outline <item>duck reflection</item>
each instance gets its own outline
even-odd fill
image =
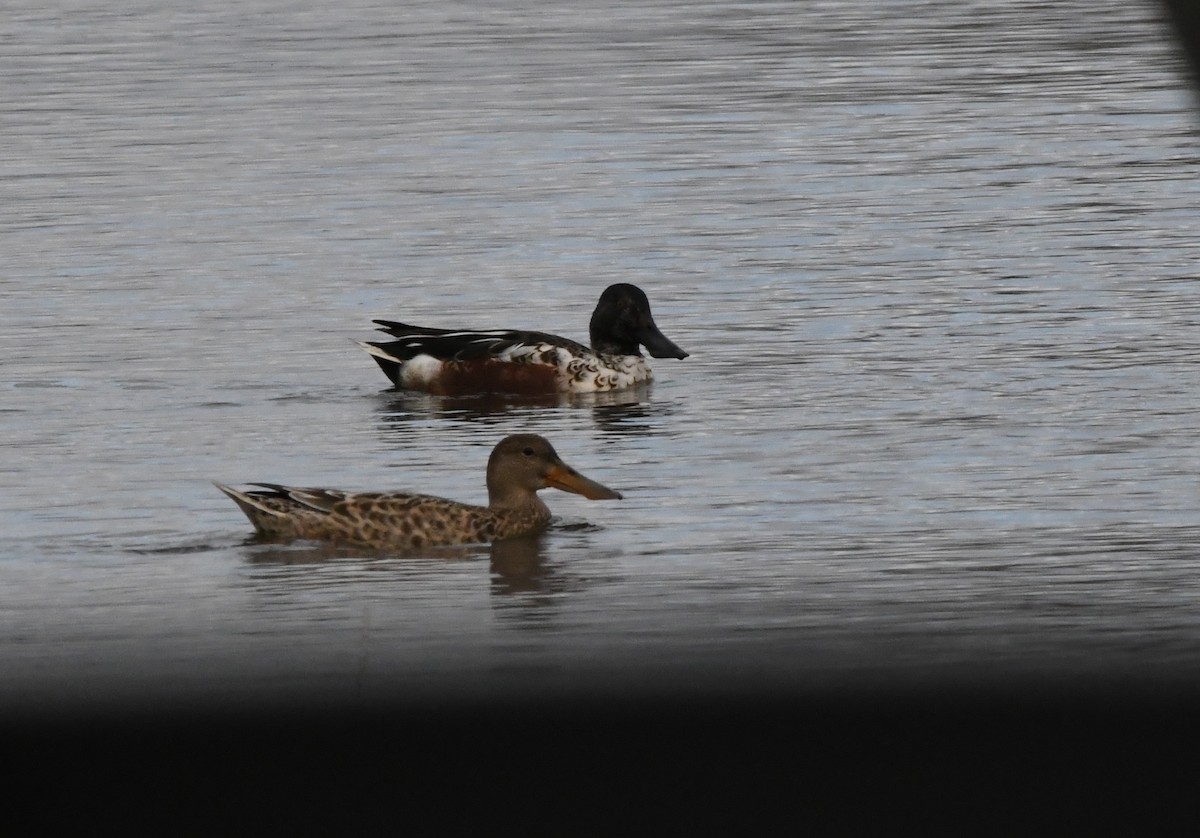
[[[543,541],[545,532],[532,535],[502,540],[493,543],[435,547],[417,551],[402,552],[325,542],[275,539],[267,536],[253,535],[242,541],[248,563],[262,565],[308,565],[348,559],[372,561],[413,559],[426,562],[471,560],[489,556],[494,593],[502,594],[542,591],[553,587],[555,571],[546,565]]]
[[[385,426],[405,424],[414,419],[426,420],[432,418],[496,424],[512,413],[546,411],[571,405],[579,399],[568,394],[523,395],[503,394],[485,394],[466,396],[442,396],[419,392],[387,390],[380,393],[380,415]]]
[[[538,593],[553,587],[554,571],[546,565],[541,534],[494,542],[490,546],[490,568],[493,593],[499,595]]]
[[[671,405],[640,400],[614,400],[610,403],[596,404],[593,408],[593,420],[598,430],[610,435],[625,436],[646,436],[658,433],[662,428],[671,426],[667,419],[673,411]]]
[[[263,536],[250,536],[242,544],[248,564],[270,570],[266,576],[255,575],[254,586],[264,592],[294,592],[299,588],[327,588],[331,586],[360,584],[369,576],[381,574],[392,580],[389,584],[407,586],[406,576],[426,585],[453,562],[468,562],[480,572],[479,583],[484,584],[482,560],[488,558],[488,583],[492,610],[511,627],[534,630],[552,628],[567,593],[579,590],[584,581],[568,569],[569,563],[555,562],[548,550],[548,533],[590,528],[585,524],[558,523],[548,532],[483,544],[433,548],[409,553],[307,541],[275,541]],[[338,566],[333,575],[314,572],[319,566]]]
[[[415,420],[424,422],[432,418],[488,425],[500,424],[516,416],[543,416],[564,409],[590,409],[597,429],[607,434],[637,436],[657,433],[662,427],[671,427],[668,418],[673,411],[673,405],[653,402],[649,399],[650,383],[618,391],[598,393],[537,395],[487,394],[467,396],[439,396],[426,393],[390,390],[379,393],[380,428],[388,432],[400,430],[408,434],[408,425]]]
[[[422,561],[458,561],[482,558],[489,546],[480,544],[433,547],[420,551],[398,552],[394,550],[368,548],[361,546],[315,541],[278,539],[260,535],[251,535],[242,543],[247,549],[247,559],[250,564],[261,565],[309,565],[341,560],[355,560],[376,563],[399,559],[412,559]]]

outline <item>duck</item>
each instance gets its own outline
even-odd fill
[[[623,495],[583,475],[562,460],[548,440],[536,434],[516,434],[505,437],[494,448],[488,460],[486,476],[488,506],[474,505],[431,495],[399,491],[349,492],[335,489],[295,487],[269,483],[250,483],[258,488],[244,491],[214,481],[214,485],[238,505],[259,534],[274,540],[306,539],[379,549],[418,550],[430,547],[494,542],[535,534],[544,530],[551,520],[551,511],[536,493],[547,486],[581,495],[591,500],[621,499]]]
[[[358,341],[358,345],[371,355],[396,388],[445,396],[500,394],[537,395],[608,392],[650,381],[653,374],[639,347],[644,347],[653,358],[685,359],[690,355],[665,336],[655,323],[646,294],[636,285],[620,283],[609,286],[601,295],[589,323],[590,347],[564,337],[538,331],[516,330],[457,330],[415,326],[391,320],[373,320],[379,330],[396,338],[390,341]]]

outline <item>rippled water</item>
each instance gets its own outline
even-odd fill
[[[3,401],[0,699],[51,707],[130,698],[436,695],[650,689],[713,691],[1071,677],[1193,679],[1200,675],[1200,418],[1197,111],[1156,6],[1138,3],[626,3],[348,3],[332,7],[287,3],[17,5],[1,26],[0,348]],[[254,543],[242,514],[209,483],[266,480],[347,488],[412,488],[480,503],[489,449],[513,431],[543,432],[570,464],[626,495],[611,504],[545,492],[559,520],[537,543],[413,558]],[[537,328],[583,339],[598,292],[616,280],[644,287],[661,328],[692,357],[654,362],[654,384],[616,397],[497,404],[396,393],[352,340],[369,338],[375,316],[437,326]]]

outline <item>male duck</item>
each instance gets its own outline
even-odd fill
[[[282,539],[297,538],[329,541],[376,548],[415,549],[437,546],[488,542],[532,534],[546,528],[552,513],[536,493],[549,486],[593,499],[620,499],[623,495],[585,477],[563,462],[546,438],[531,434],[508,435],[493,450],[487,466],[488,506],[477,506],[433,496],[400,492],[372,492],[352,493],[329,489],[289,487],[275,484],[255,483],[263,488],[244,492],[219,483],[214,484],[236,502],[260,534]]]
[[[424,391],[440,395],[463,395],[489,393],[536,394],[602,392],[628,387],[652,379],[651,370],[638,348],[644,345],[652,357],[685,359],[689,355],[667,338],[655,324],[645,292],[630,283],[611,284],[602,294],[590,321],[591,348],[566,338],[541,332],[513,330],[471,331],[420,327],[387,320],[373,320],[382,330],[398,339],[385,342],[358,342],[370,354],[397,388]]]

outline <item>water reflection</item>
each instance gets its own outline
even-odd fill
[[[441,396],[420,392],[389,390],[379,394],[378,410],[381,428],[387,431],[400,430],[407,436],[409,423],[416,421],[425,423],[432,419],[496,425],[521,414],[539,416],[563,409],[591,409],[596,428],[605,433],[621,435],[644,435],[654,433],[668,424],[673,408],[672,404],[650,401],[651,384],[644,384],[614,392],[575,394],[522,395],[508,394],[488,394],[465,396]]]
[[[299,540],[275,540],[257,535],[249,537],[242,542],[248,564],[259,566],[271,565],[284,566],[318,565],[353,559],[364,567],[369,564],[394,566],[398,562],[410,567],[416,564],[426,564],[434,570],[442,562],[456,562],[488,556],[493,593],[502,596],[518,594],[562,592],[566,587],[566,580],[547,564],[543,533],[525,537],[504,540],[488,545],[475,544],[429,548],[419,551],[372,550],[354,546]]]
[[[265,536],[252,535],[244,543],[248,562],[254,565],[308,565],[348,559],[372,561],[407,559],[422,561],[460,561],[480,557],[486,549],[486,545],[458,545],[430,548],[420,551],[408,551],[364,548],[358,546],[299,540],[274,540]]]
[[[504,394],[483,394],[464,396],[442,396],[419,392],[396,390],[388,390],[380,394],[380,414],[385,425],[402,425],[412,420],[445,419],[496,425],[509,413],[534,412],[569,406],[576,397],[566,394],[526,395]]]
[[[571,614],[571,596],[591,584],[592,574],[585,577],[572,570],[572,560],[582,558],[583,553],[560,544],[560,550],[553,553],[547,550],[547,532],[536,536],[499,542],[490,546],[491,604],[494,612],[510,626],[519,629],[554,629],[564,611]],[[588,524],[560,524],[553,527],[552,532],[591,530]]]
[[[516,594],[543,593],[555,589],[555,572],[546,564],[542,541],[542,534],[532,536],[505,540],[493,543],[490,548],[490,568],[493,594],[501,596]]]
[[[580,589],[584,579],[568,571],[569,560],[555,560],[548,546],[549,534],[542,534],[496,542],[490,545],[467,545],[412,552],[369,551],[354,547],[305,541],[274,542],[253,536],[242,542],[246,563],[265,572],[253,576],[253,588],[258,594],[289,599],[301,591],[319,591],[332,597],[323,607],[336,607],[336,602],[365,602],[380,595],[380,581],[397,589],[385,598],[427,597],[431,586],[466,584],[467,590],[487,584],[493,611],[517,628],[552,628],[566,602],[564,595]],[[553,531],[574,532],[591,529],[587,524],[559,524]],[[486,556],[489,560],[486,578],[481,560]],[[457,607],[448,599],[448,608]]]
[[[597,429],[607,434],[629,436],[644,436],[656,433],[662,428],[670,426],[669,419],[673,412],[671,404],[660,402],[652,402],[646,399],[630,398],[631,399],[593,405],[593,418]]]
[[[488,545],[478,544],[438,547],[415,551],[372,550],[354,546],[299,540],[275,540],[254,534],[242,542],[248,564],[258,566],[290,566],[319,565],[342,561],[356,561],[361,568],[372,566],[378,569],[400,565],[410,568],[423,563],[435,572],[442,563],[478,559],[488,555],[492,594],[500,596],[561,593],[567,589],[567,578],[558,573],[548,561],[544,543],[545,532],[529,536],[499,541]],[[543,604],[549,600],[547,596],[537,600],[524,600]],[[562,530],[578,529],[581,525],[565,525]]]

